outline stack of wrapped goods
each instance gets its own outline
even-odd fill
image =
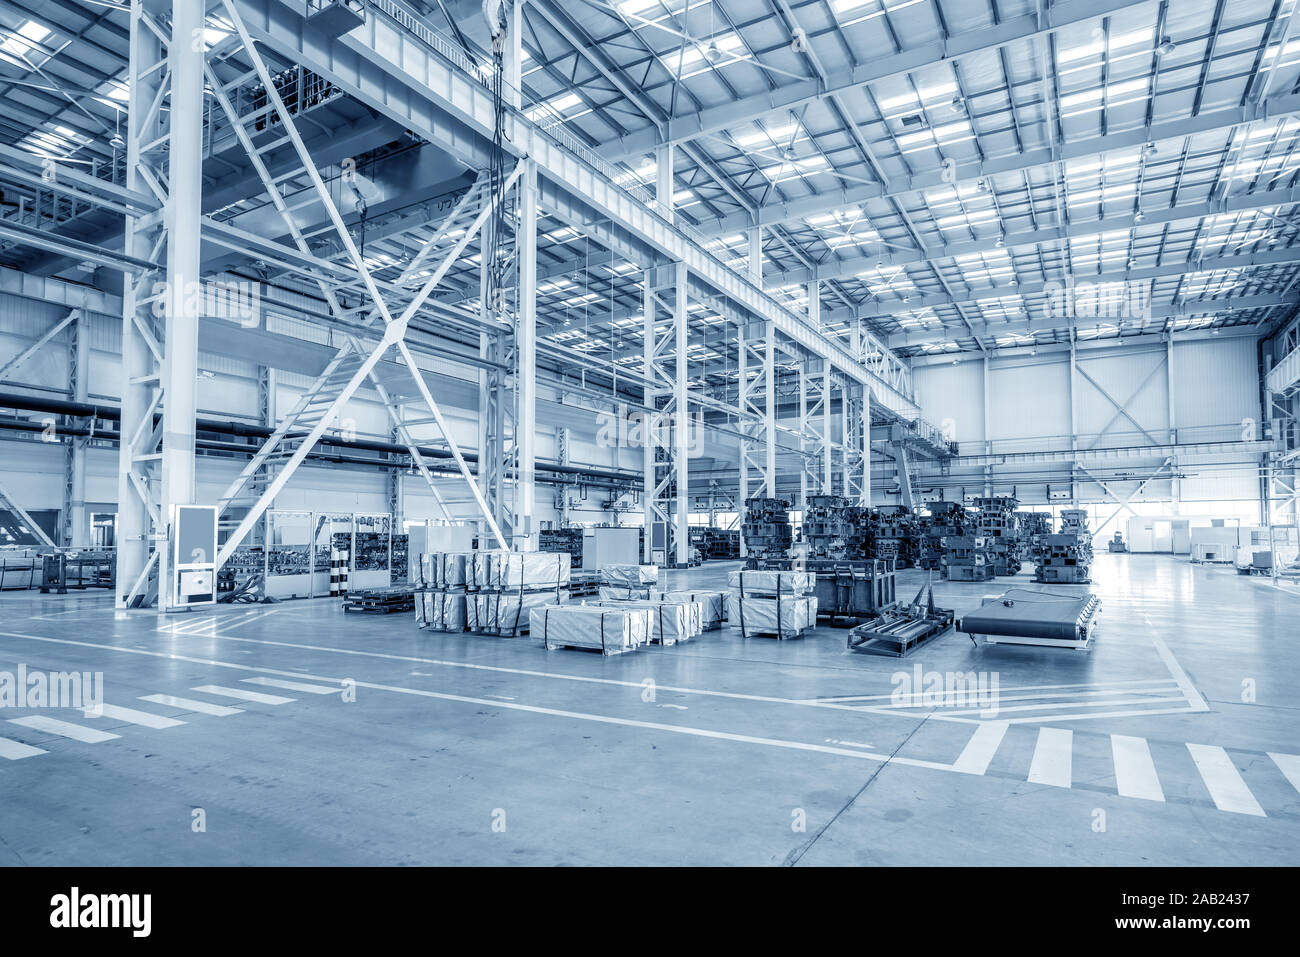
[[[488,550],[475,552],[467,571],[469,592],[466,607],[469,630],[478,634],[502,637],[516,637],[530,630],[530,609],[568,602],[571,562],[568,553],[518,552]]]
[[[613,607],[590,605],[544,605],[530,608],[529,627],[533,637],[540,637],[546,650],[563,647],[598,650],[607,656],[633,651],[650,640],[652,611],[648,608],[633,607],[617,602]]]
[[[695,602],[701,605],[701,629],[705,631],[720,629],[727,617],[725,597],[725,593],[720,591],[654,591],[650,593],[650,601],[682,602]]]
[[[419,628],[442,632],[464,632],[467,620],[467,580],[473,552],[451,553],[450,552],[421,553],[419,561],[419,580],[416,584],[416,617]]]
[[[694,601],[658,600],[652,598],[648,600],[626,600],[604,601],[596,603],[597,607],[616,608],[639,608],[650,612],[650,642],[665,645],[672,645],[691,639],[703,632],[703,604]]]
[[[651,587],[658,582],[658,565],[610,564],[601,568],[601,578],[600,597],[602,601],[616,600],[649,599]]]
[[[729,584],[732,590],[727,596],[727,615],[730,622],[740,627],[743,637],[763,635],[783,639],[801,636],[816,625],[818,601],[812,594],[816,583],[816,574],[796,571],[737,570],[729,575]]]

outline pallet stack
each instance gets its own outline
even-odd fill
[[[500,637],[516,637],[529,631],[530,613],[533,608],[568,602],[571,565],[568,553],[517,552],[489,550],[475,552],[468,568],[468,590],[466,608],[468,629],[476,634]]]
[[[605,655],[623,654],[635,650],[650,641],[652,611],[647,608],[630,607],[622,603],[616,603],[614,608],[592,605],[542,605],[529,609],[529,629],[533,637],[540,638],[545,649],[566,648],[596,650]]]
[[[651,589],[658,581],[658,565],[610,564],[601,568],[601,584],[599,592],[601,600],[645,600],[649,598]]]
[[[725,591],[652,591],[650,597],[652,601],[687,602],[695,602],[701,606],[701,626],[703,631],[720,629],[727,616]]]
[[[729,577],[730,592],[727,599],[727,616],[729,621],[741,629],[742,637],[766,636],[781,639],[801,637],[816,626],[818,601],[813,594],[817,576],[809,572],[746,569],[732,572]]]
[[[468,580],[474,552],[433,552],[420,554],[418,561],[418,580],[416,584],[416,619],[418,628],[441,632],[464,632],[467,626]]]
[[[693,601],[650,600],[602,601],[594,603],[596,607],[609,608],[626,608],[643,609],[649,612],[650,620],[649,642],[669,646],[690,640],[703,632],[703,608],[701,603]]]

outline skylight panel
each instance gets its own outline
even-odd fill
[[[957,84],[952,81],[947,81],[920,88],[918,92],[908,92],[895,96],[879,99],[877,104],[882,113],[888,113],[920,104],[929,105],[938,102],[950,101],[957,92]]]
[[[1155,32],[1151,27],[1146,28],[1111,36],[1108,45],[1109,53],[1113,56],[1116,52],[1143,45],[1151,46]],[[1101,36],[1094,36],[1088,43],[1074,46],[1058,48],[1057,59],[1059,64],[1068,64],[1086,58],[1099,55],[1103,51],[1104,45]]]
[[[51,31],[42,25],[32,20],[25,20],[17,29],[0,31],[5,38],[0,44],[0,50],[15,57],[26,58],[44,40],[49,36]]]

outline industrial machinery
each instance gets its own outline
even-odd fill
[[[1112,538],[1108,543],[1108,550],[1112,553],[1127,553],[1128,549],[1127,545],[1123,539],[1121,530],[1116,530]]]
[[[817,612],[819,617],[828,617],[834,625],[837,620],[879,616],[896,605],[896,574],[893,559],[809,559],[804,569],[817,575],[813,595],[818,599]]]
[[[953,610],[936,608],[933,595],[932,582],[926,582],[909,604],[895,606],[885,611],[875,620],[855,627],[847,635],[848,650],[877,652],[898,657],[903,657],[933,638],[944,633],[954,621]]]
[[[966,533],[970,522],[969,514],[962,503],[950,502],[935,502],[928,505],[929,515],[918,519],[918,530],[920,534],[920,554],[919,567],[930,570],[940,570],[942,566],[942,558],[943,552],[941,540],[946,537],[960,536]]]
[[[770,498],[751,498],[745,502],[745,515],[742,527],[742,536],[748,555],[748,568],[770,567],[789,561],[789,551],[793,543],[793,535],[789,517],[790,503],[786,500]]]
[[[867,537],[867,509],[852,505],[847,497],[835,495],[813,495],[808,497],[803,513],[802,528],[804,541],[808,544],[808,559],[864,559]]]
[[[583,551],[584,529],[580,527],[545,529],[539,530],[538,541],[538,551],[556,553],[566,553],[570,555],[572,568],[583,568]]]
[[[979,509],[975,522],[976,534],[986,539],[988,560],[994,575],[1009,576],[1017,574],[1021,568],[1021,546],[1019,536],[1019,523],[1015,510],[1019,503],[1016,498],[1004,496],[976,498],[973,504]]]
[[[1052,533],[1051,513],[1039,512],[1017,512],[1022,560],[1029,560],[1037,565],[1041,551],[1041,537]]]
[[[740,534],[738,530],[727,530],[704,526],[693,526],[690,530],[690,542],[693,548],[697,549],[702,560],[733,560],[739,558]]]
[[[893,558],[897,568],[908,568],[918,564],[921,554],[919,525],[911,509],[904,506],[882,506],[871,510],[869,523],[868,546],[869,558]]]
[[[973,535],[946,536],[940,541],[943,551],[942,562],[945,578],[951,581],[963,581],[976,582],[987,581],[993,577],[993,571],[987,557],[987,540],[982,537]]]
[[[1084,584],[1090,582],[1090,568],[1092,557],[1091,534],[1088,527],[1088,515],[1085,510],[1074,509],[1061,511],[1061,528],[1059,534],[1040,536],[1035,581],[1041,583],[1064,584]]]
[[[1085,649],[1095,633],[1101,600],[1095,595],[1070,596],[1030,589],[1012,589],[1000,596],[986,598],[980,607],[962,616],[956,623],[957,630],[968,634],[974,644],[977,635],[984,635],[987,644],[1022,644]]]

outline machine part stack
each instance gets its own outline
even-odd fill
[[[907,568],[916,566],[921,558],[920,534],[917,520],[911,509],[904,506],[882,506],[871,510],[870,527],[869,556],[877,559],[894,558],[896,568]]]
[[[730,592],[727,601],[728,620],[741,628],[742,637],[765,636],[785,639],[803,636],[816,625],[818,601],[812,593],[816,585],[816,575],[800,571],[758,570],[748,569],[732,572],[729,577]]]
[[[1041,556],[1043,536],[1052,535],[1051,513],[1026,511],[1016,513],[1019,523],[1022,558],[1038,564]]]
[[[941,541],[943,552],[942,562],[945,578],[951,581],[963,581],[978,582],[990,580],[993,576],[993,570],[988,559],[988,543],[985,538],[973,535],[945,536]]]
[[[954,610],[935,608],[932,581],[922,586],[910,603],[891,607],[875,620],[852,629],[847,636],[847,649],[854,651],[877,652],[898,657],[905,656],[930,640],[946,632],[954,619]]]
[[[988,644],[1024,644],[1085,649],[1095,633],[1101,602],[1096,595],[1073,596],[1028,589],[1012,589],[1000,596],[986,597],[978,609],[964,615],[957,623],[957,629],[970,635],[973,643],[976,635],[984,635]]]
[[[698,550],[701,560],[733,560],[740,558],[740,534],[738,530],[726,530],[703,526],[692,526],[690,530],[690,540],[692,547]]]
[[[1088,525],[1088,513],[1080,508],[1061,511],[1061,528],[1059,534],[1042,536],[1035,577],[1038,583],[1063,584],[1084,584],[1090,582],[1090,566],[1093,557],[1091,535]]]
[[[1015,510],[1019,503],[1017,499],[1008,496],[979,497],[973,503],[978,510],[975,523],[976,531],[979,536],[985,538],[988,544],[988,558],[995,576],[1012,576],[1020,572],[1022,555],[1017,514]]]
[[[742,528],[742,537],[747,553],[748,567],[755,568],[787,562],[793,542],[793,531],[789,519],[790,502],[782,499],[768,498],[751,498],[745,502],[745,516]]]
[[[941,542],[943,538],[965,535],[970,526],[970,515],[963,504],[954,502],[933,502],[928,505],[928,515],[918,519],[918,529],[920,537],[920,556],[919,567],[929,570],[939,570],[943,568],[942,562],[943,550]]]
[[[836,559],[835,560],[864,558],[867,539],[867,510],[859,506],[854,506],[847,497],[836,495],[813,495],[808,497],[802,520],[803,539],[808,544],[808,560]]]

